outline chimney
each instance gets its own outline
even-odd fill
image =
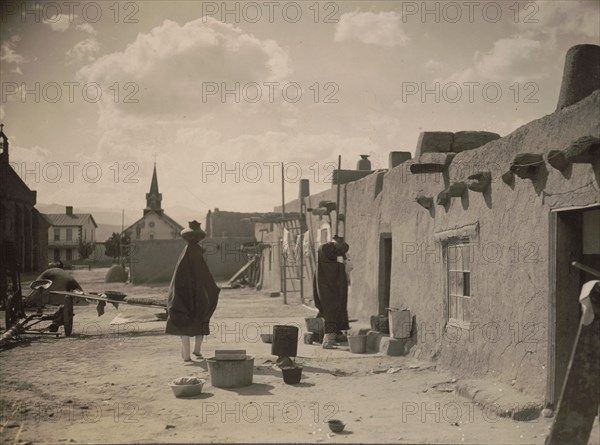
[[[370,155],[360,155],[361,157],[357,164],[357,168],[356,169],[360,171],[370,171],[371,169],[371,163],[368,159]]]
[[[600,87],[600,45],[584,44],[574,46],[569,49],[566,55],[562,81],[557,108],[557,111],[576,103],[585,98]]]
[[[66,206],[66,215],[72,216],[73,214],[73,207],[71,206]]]

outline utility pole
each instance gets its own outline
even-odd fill
[[[282,215],[281,213],[282,220],[281,224],[282,232],[281,254],[282,274],[282,281],[283,303],[287,305],[287,287],[286,254],[283,249],[283,237],[285,229],[285,186],[284,165],[284,161],[281,164],[281,181],[282,203]]]

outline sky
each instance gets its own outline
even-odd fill
[[[341,154],[343,168],[354,169],[361,153],[369,155],[374,168],[387,168],[389,151],[414,151],[421,131],[486,130],[505,136],[524,124],[555,111],[566,51],[575,44],[600,43],[600,1],[488,1],[427,2],[393,1],[314,1],[218,2],[190,1],[2,2],[0,29],[1,120],[10,142],[10,162],[24,181],[37,192],[38,203],[101,207],[142,213],[155,161],[164,207],[185,206],[204,215],[209,208],[234,211],[269,211],[281,202],[281,165],[284,161],[286,200],[297,198],[299,178],[310,179],[311,194],[331,187],[331,173]]]

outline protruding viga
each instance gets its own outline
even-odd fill
[[[450,200],[450,196],[448,192],[449,191],[443,190],[445,191],[441,191],[437,196],[436,203],[439,205],[445,206]]]
[[[449,188],[448,187],[448,192],[451,197],[461,197],[464,193],[467,187],[465,183],[463,182],[457,182],[452,184],[451,184]]]
[[[519,154],[515,157],[510,169],[511,172],[523,179],[531,179],[535,177],[539,168],[540,168],[543,163],[543,156],[540,154],[522,153],[524,154]]]
[[[415,199],[418,204],[427,209],[430,209],[433,205],[433,198],[431,197],[422,196],[420,195]]]
[[[473,191],[478,192],[484,192],[489,186],[491,182],[491,173],[488,171],[482,171],[484,172],[479,172],[469,176],[468,188]]]

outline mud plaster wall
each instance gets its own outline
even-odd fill
[[[182,238],[175,240],[133,240],[134,246],[132,268],[132,278],[134,284],[143,284],[151,282],[170,282],[178,259],[186,243]],[[205,238],[200,244],[205,249],[204,257],[212,274],[216,280],[225,280],[229,278],[246,263],[247,258],[241,254],[239,248],[245,242],[253,241],[254,237],[230,237],[224,238]]]
[[[578,103],[525,125],[503,138],[491,142],[482,147],[457,154],[446,174],[410,174],[409,167],[415,161],[408,161],[384,174],[376,173],[342,187],[342,212],[346,214],[346,237],[354,267],[349,302],[349,316],[367,324],[370,316],[378,312],[379,240],[382,233],[391,233],[393,249],[390,306],[409,307],[417,322],[413,330],[411,354],[424,359],[437,360],[441,366],[453,370],[457,377],[478,377],[495,378],[526,392],[537,400],[544,397],[547,374],[549,275],[549,217],[552,208],[584,206],[600,202],[598,164],[574,164],[562,173],[544,162],[537,181],[517,178],[511,187],[499,179],[509,168],[516,154],[528,152],[547,155],[550,150],[562,150],[582,136],[600,136],[600,90]],[[470,330],[446,326],[445,271],[442,258],[442,241],[464,229],[472,230],[471,303],[472,325]],[[462,198],[452,198],[447,208],[434,203],[437,195],[451,183],[465,181],[469,175],[485,169],[492,173],[492,183],[484,194],[467,190]],[[335,200],[335,188],[308,198],[315,207],[321,199]],[[434,205],[430,211],[415,202],[417,194],[433,197]],[[308,222],[316,239],[315,227],[320,221],[311,214]],[[297,202],[292,202],[285,207],[293,210]]]

